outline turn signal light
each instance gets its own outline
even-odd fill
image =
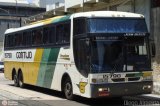
[[[96,83],[98,81],[96,79],[92,79],[92,83]]]

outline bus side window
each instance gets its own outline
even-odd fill
[[[32,37],[31,39],[31,33],[29,32],[24,32],[23,35],[23,46],[30,46],[31,45],[31,41]]]
[[[16,35],[15,33],[15,46],[20,47],[18,46],[22,46],[22,34],[21,33],[17,33]]]
[[[43,44],[49,44],[49,28],[47,27],[48,28],[44,28],[43,31]]]
[[[9,45],[9,47],[12,48],[15,46],[15,35],[13,34],[14,35],[9,35],[8,37],[9,41],[8,39]]]
[[[27,32],[23,32],[23,46],[27,46],[26,45],[27,40],[26,42],[27,35]]]
[[[8,35],[5,35],[5,42],[4,47],[7,48],[9,47],[9,44]]]
[[[70,22],[65,22],[67,23],[57,25],[56,28],[56,43],[59,44],[69,43],[70,41],[70,29],[71,25],[70,27]]]
[[[70,31],[71,27],[70,29],[71,25],[70,27],[70,22],[66,23],[64,25],[64,33],[63,37],[64,43],[69,43],[70,41]]]
[[[55,30],[55,26],[51,26],[50,28],[49,26],[49,43],[51,44],[55,44],[56,42],[56,37]]]
[[[32,31],[32,44],[38,46],[40,44],[42,44],[42,36],[43,34],[41,29],[37,30]]]
[[[55,27],[53,26],[49,27],[47,27],[43,29],[43,44],[54,44],[55,42]]]
[[[74,19],[74,23],[72,24],[74,24],[73,29],[74,27],[73,31],[74,35],[77,35],[82,34],[86,32],[86,19],[84,18],[77,18],[79,19]]]
[[[63,24],[59,24],[61,25],[57,25],[56,28],[56,44],[62,44],[63,43],[63,39],[64,29]]]
[[[26,44],[27,46],[31,46],[32,44],[32,37],[31,32],[27,32],[27,38],[26,36],[27,40],[26,38]]]

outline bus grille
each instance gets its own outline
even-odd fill
[[[128,77],[127,79],[129,80],[125,80],[125,78],[115,78],[111,80],[114,82],[119,82],[132,81],[136,81],[140,80],[140,77]]]
[[[125,78],[118,78],[116,79],[112,79],[113,82],[125,82]]]
[[[140,80],[140,77],[132,77],[128,78],[128,81],[136,81]]]

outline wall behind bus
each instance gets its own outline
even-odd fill
[[[145,16],[148,29],[149,33],[150,31],[150,0],[131,0],[118,6],[117,7],[117,11],[123,11],[136,13],[143,14]]]
[[[155,61],[159,64],[160,64],[160,7],[156,7],[158,8],[153,8],[152,10],[152,14],[153,18],[152,16],[152,22],[151,26],[153,27],[151,27],[153,38],[154,36],[154,41],[156,49]]]

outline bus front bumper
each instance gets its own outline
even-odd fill
[[[151,81],[147,81],[145,82],[136,82],[120,83],[116,83],[100,84],[91,84],[91,98],[107,97],[118,97],[130,95],[148,94],[152,92],[153,84],[153,82]]]

